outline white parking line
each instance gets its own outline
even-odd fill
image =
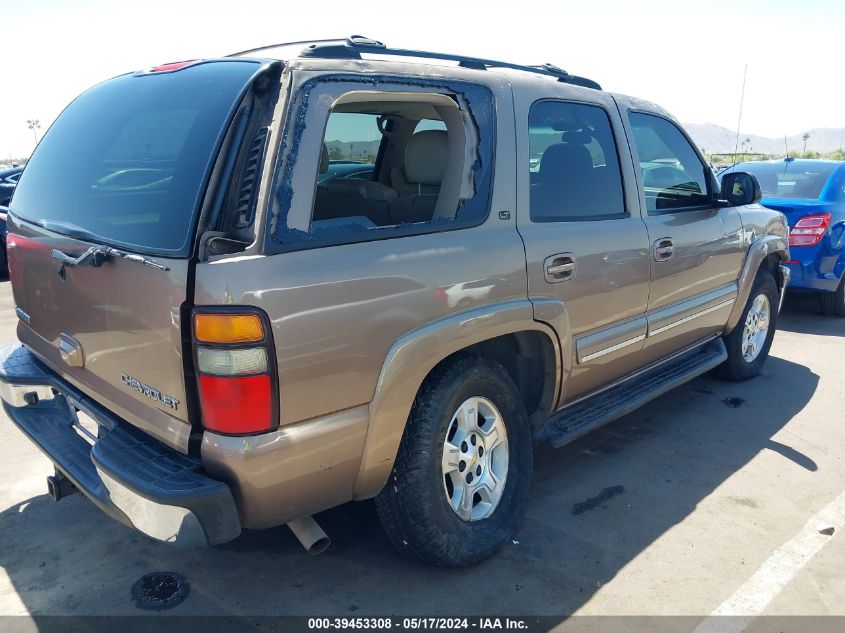
[[[792,580],[803,567],[831,540],[831,535],[819,532],[833,527],[836,531],[845,529],[845,490],[838,497],[809,520],[796,536],[776,550],[742,586],[695,629],[694,633],[740,633],[753,621]],[[729,618],[719,616],[735,616]]]

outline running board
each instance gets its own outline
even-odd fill
[[[622,383],[573,404],[555,413],[543,424],[537,435],[537,443],[558,447],[566,444],[591,431],[631,412],[657,397],[686,382],[715,368],[727,359],[727,353],[722,339],[718,338],[697,349],[661,364]]]

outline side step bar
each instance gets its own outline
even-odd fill
[[[591,431],[633,411],[649,401],[692,379],[701,375],[718,366],[728,358],[723,339],[717,338],[701,347],[662,364],[616,386],[596,394],[562,409],[551,416],[537,434],[537,443],[558,447],[566,444]]]

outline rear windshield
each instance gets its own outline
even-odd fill
[[[258,69],[256,61],[228,61],[198,64],[170,73],[125,75],[93,87],[69,105],[48,131],[30,160],[15,193],[11,212],[20,217],[65,234],[165,255],[186,255],[189,248],[193,220],[218,143],[241,92]]]
[[[743,171],[753,174],[758,179],[764,197],[770,197],[800,199],[817,199],[831,174],[838,165],[834,163],[810,163],[794,161],[775,163],[744,163],[734,169],[738,171]]]

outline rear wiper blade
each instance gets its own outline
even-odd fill
[[[88,241],[98,242],[103,241],[101,237],[75,224],[70,222],[50,220],[30,220],[23,218],[26,221],[46,229],[77,239]]]
[[[76,266],[88,263],[97,268],[107,261],[112,258],[120,258],[132,261],[163,271],[168,271],[169,268],[152,260],[140,255],[126,252],[109,246],[102,245],[92,246],[76,258],[57,249],[51,250],[50,257],[66,266]]]

